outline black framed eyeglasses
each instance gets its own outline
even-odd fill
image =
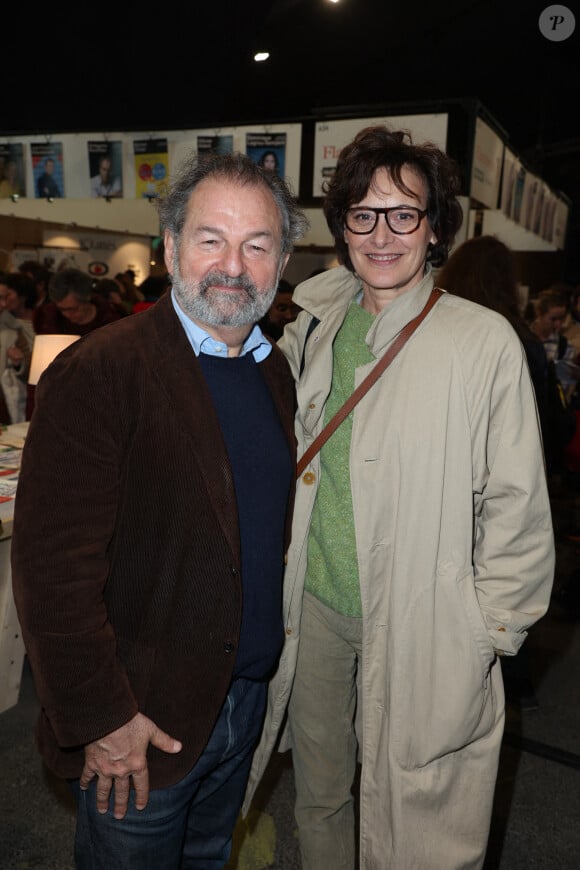
[[[362,207],[358,206],[347,209],[345,213],[345,224],[348,230],[355,234],[369,234],[374,231],[380,214],[384,215],[387,224],[393,233],[402,235],[416,232],[422,220],[427,214],[427,210],[423,210],[413,207],[403,206],[386,208]]]

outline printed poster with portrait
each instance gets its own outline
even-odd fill
[[[246,133],[246,154],[256,163],[266,171],[284,178],[285,174],[286,145],[287,133]]]
[[[89,173],[90,196],[95,197],[118,198],[123,196],[123,143],[119,141],[89,141],[87,145],[88,149]]]
[[[211,154],[209,153],[224,155],[233,153],[233,134],[226,134],[224,135],[197,135],[197,149],[198,155]]]
[[[65,196],[64,181],[63,148],[62,143],[48,142],[30,144],[35,198],[46,199],[61,198]]]
[[[25,183],[24,156],[24,147],[22,143],[0,143],[0,198],[8,198],[14,196],[26,196]]]
[[[155,198],[160,195],[167,181],[169,172],[169,163],[166,137],[161,139],[134,140],[134,151],[136,186],[136,198]]]
[[[324,186],[333,176],[341,149],[352,140],[357,133],[365,127],[377,124],[385,124],[392,129],[404,130],[410,133],[414,142],[419,143],[429,140],[442,150],[446,149],[448,113],[432,114],[389,116],[317,122],[315,128],[313,179],[313,197],[320,197],[324,196]]]

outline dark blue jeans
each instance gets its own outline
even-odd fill
[[[262,726],[266,702],[267,684],[238,679],[232,684],[205,750],[187,776],[174,786],[151,791],[146,809],[135,810],[133,791],[126,815],[121,821],[113,818],[113,799],[106,814],[100,815],[96,809],[96,779],[86,791],[81,791],[78,779],[70,783],[78,805],[75,845],[75,862],[78,870],[217,870],[226,864],[230,856],[233,832],[244,795],[252,757]]]

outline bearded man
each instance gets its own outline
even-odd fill
[[[295,457],[293,380],[284,356],[255,325],[269,308],[291,249],[308,224],[283,180],[267,174],[242,154],[188,159],[158,205],[172,287],[152,308],[87,335],[58,356],[41,378],[23,456],[12,538],[14,596],[42,710],[35,735],[47,767],[69,782],[78,804],[75,850],[76,868],[163,870],[222,868],[229,858],[232,835],[264,717],[268,682],[276,667],[283,643],[282,576],[293,506]]]

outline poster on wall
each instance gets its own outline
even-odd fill
[[[167,179],[169,170],[167,144],[167,138],[158,138],[160,139],[134,140],[134,150],[136,185],[136,197],[152,199],[160,195]]]
[[[567,203],[558,198],[554,212],[552,242],[558,249],[563,250],[565,246],[569,213],[569,207]]]
[[[536,199],[539,193],[541,183],[539,178],[529,172],[526,175],[524,187],[522,205],[522,211],[520,217],[520,224],[524,226],[526,230],[532,230],[532,225],[534,210]]]
[[[470,196],[483,205],[493,209],[497,209],[504,147],[503,142],[496,132],[478,116],[476,122],[472,158],[472,168],[470,188]]]
[[[406,130],[410,135],[415,143],[432,141],[442,150],[446,149],[448,113],[435,114],[411,115],[343,120],[339,121],[317,122],[315,129],[313,184],[313,197],[323,197],[323,184],[333,176],[340,151],[362,128],[382,123],[392,129]]]
[[[531,228],[533,233],[539,236],[541,235],[542,225],[542,217],[546,208],[549,190],[547,184],[540,180],[538,180],[538,187],[533,206],[533,211],[532,215]]]
[[[558,200],[555,194],[548,188],[547,190],[541,217],[540,234],[542,238],[548,242],[553,242],[555,212]]]
[[[8,198],[12,196],[25,196],[24,147],[22,143],[0,143],[0,198]]]
[[[267,172],[285,178],[286,142],[287,138],[286,133],[256,133],[252,132],[246,134],[246,154]]]
[[[62,143],[48,142],[30,144],[35,196],[36,198],[47,199],[60,198],[65,196],[64,181],[63,151]]]
[[[520,223],[522,219],[522,210],[527,174],[526,169],[518,162],[514,178],[510,217],[517,223]]]
[[[233,153],[233,134],[225,135],[197,135],[197,149],[198,155],[208,154],[212,153],[224,155]]]
[[[123,197],[123,146],[121,141],[90,141],[87,144],[88,150],[90,197]]]
[[[500,208],[506,217],[511,218],[513,213],[513,206],[516,177],[520,166],[519,162],[515,154],[505,146],[504,151],[501,179],[501,189]]]

